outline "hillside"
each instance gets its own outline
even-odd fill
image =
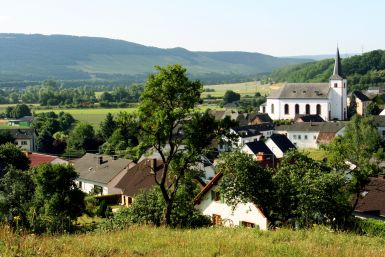
[[[342,59],[342,68],[343,74],[347,77],[350,90],[354,88],[365,88],[369,86],[376,86],[385,82],[385,50],[376,50],[370,52]],[[325,60],[295,65],[291,65],[279,68],[272,72],[271,77],[274,81],[301,82],[327,82],[333,71],[334,59],[327,59]]]
[[[36,34],[31,35],[19,34],[0,34],[0,82],[55,79],[60,80],[87,80],[94,79],[142,82],[153,69],[154,65],[162,65],[179,63],[187,67],[191,77],[200,79],[207,83],[218,83],[226,81],[244,81],[260,73],[270,72],[274,69],[289,64],[297,64],[310,60],[293,58],[279,58],[258,53],[238,52],[194,52],[181,48],[164,49],[145,46],[121,40],[116,40],[104,38],[57,35],[48,36]]]
[[[0,248],[1,256],[138,256],[264,256],[280,257],[285,256],[303,256],[348,257],[363,256],[372,257],[385,256],[385,239],[378,237],[370,237],[344,233],[333,233],[324,228],[320,228],[311,230],[295,231],[284,229],[273,231],[262,232],[255,229],[239,228],[213,228],[188,230],[145,227],[134,227],[121,231],[82,234],[78,235],[47,236],[25,235],[18,236],[3,227],[0,231]]]

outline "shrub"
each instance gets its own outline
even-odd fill
[[[365,234],[371,236],[376,236],[385,237],[385,222],[380,220],[370,219],[357,219],[357,232]]]

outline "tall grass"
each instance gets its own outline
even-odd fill
[[[96,232],[87,234],[52,236],[40,236],[23,234],[19,236],[14,233],[6,226],[1,226],[0,231],[0,256],[129,256],[256,256],[339,256],[367,256],[372,257],[385,256],[385,239],[378,237],[368,237],[352,234],[331,232],[324,228],[320,227],[312,230],[294,231],[284,229],[264,232],[253,229],[241,228],[208,228],[192,230],[184,230],[138,226],[131,227],[125,230],[106,233]]]

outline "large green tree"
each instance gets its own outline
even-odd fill
[[[8,166],[12,166],[17,169],[22,170],[28,170],[30,162],[26,155],[21,151],[22,150],[12,143],[8,143],[0,145],[0,179],[6,173],[7,169]]]
[[[202,84],[198,81],[190,81],[186,75],[186,69],[179,65],[171,65],[167,67],[156,67],[158,73],[150,75],[147,81],[139,103],[138,114],[140,129],[139,141],[140,143],[139,147],[144,148],[150,147],[160,154],[163,164],[162,170],[156,172],[160,173],[160,176],[154,176],[156,182],[160,189],[165,203],[164,216],[163,222],[167,225],[171,225],[171,215],[174,204],[175,198],[180,187],[182,180],[193,173],[192,167],[200,158],[200,156],[211,142],[214,137],[214,133],[216,124],[213,118],[207,113],[194,113],[194,107],[199,101],[202,88]]]
[[[67,150],[70,151],[97,151],[98,144],[96,140],[94,128],[89,124],[82,122],[81,122],[77,124],[76,125],[70,133],[68,138],[67,145]]]
[[[301,153],[294,151],[287,153],[276,170],[271,170],[260,167],[258,162],[247,154],[238,150],[224,154],[219,161],[218,168],[224,175],[220,183],[221,192],[228,203],[234,206],[241,202],[252,202],[262,210],[273,226],[283,224],[288,225],[305,227],[315,224],[329,224],[336,227],[343,223],[350,214],[349,195],[347,188],[346,180],[343,174],[331,170],[323,164],[313,160]]]
[[[227,90],[224,95],[223,102],[224,100],[224,104],[231,103],[237,101],[241,100],[240,99],[240,94],[235,92],[231,90]]]
[[[53,233],[68,231],[72,228],[72,222],[85,211],[84,195],[80,190],[75,183],[75,180],[78,176],[73,167],[69,165],[51,164],[42,164],[33,170],[32,178],[36,186],[35,193],[32,200],[32,205],[28,214],[28,220],[33,231],[40,233],[45,231]]]

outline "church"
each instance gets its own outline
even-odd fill
[[[261,105],[260,110],[261,113],[267,113],[273,120],[286,119],[293,119],[298,115],[305,115],[316,114],[321,116],[325,121],[336,120],[346,120],[347,116],[347,80],[343,77],[341,67],[341,60],[338,48],[337,49],[333,73],[330,78],[328,83],[286,83],[278,90],[274,91],[268,96],[265,104]]]

